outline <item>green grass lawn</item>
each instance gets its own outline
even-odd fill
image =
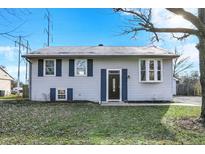
[[[187,117],[190,118],[198,118],[200,111],[200,107],[194,107],[165,106],[147,107],[109,107],[86,103],[86,104],[79,103],[75,104],[61,103],[25,103],[21,102],[17,103],[7,103],[0,103],[0,144],[205,144],[205,133],[204,129],[200,130],[195,130],[183,128],[176,124],[179,119]]]
[[[0,100],[4,100],[13,99],[22,99],[22,96],[17,96],[19,95],[10,94],[12,95],[4,96],[0,96]]]

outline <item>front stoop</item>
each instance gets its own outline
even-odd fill
[[[128,106],[129,104],[125,102],[121,101],[111,101],[107,102],[103,102],[99,105],[106,106]]]

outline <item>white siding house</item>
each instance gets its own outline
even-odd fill
[[[11,82],[13,79],[13,77],[9,75],[7,71],[2,67],[0,65],[0,96],[4,96],[12,94],[11,93]]]
[[[177,55],[172,54],[163,49],[154,47],[111,47],[97,46],[95,47],[52,47],[44,48],[23,56],[30,62],[30,98],[34,101],[62,101],[85,100],[103,103],[111,101],[170,101],[172,100],[173,88],[172,59],[176,57]]]

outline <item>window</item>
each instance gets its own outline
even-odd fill
[[[75,62],[75,75],[78,76],[87,76],[87,60],[85,59],[76,59]]]
[[[45,67],[44,71],[44,75],[49,76],[51,76],[55,75],[55,65],[56,61],[52,59],[45,59],[44,62],[44,69]]]
[[[149,63],[149,80],[152,81],[155,79],[154,76],[154,60],[150,60]]]
[[[146,81],[146,61],[145,60],[141,60],[140,64],[141,70],[141,81]]]
[[[57,100],[66,100],[66,90],[64,89],[58,89],[57,92]]]
[[[157,80],[160,81],[161,81],[161,61],[159,59],[157,62]]]
[[[141,59],[139,65],[140,63],[140,81],[143,82],[158,82],[162,81],[162,60],[148,59]]]

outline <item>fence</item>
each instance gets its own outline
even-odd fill
[[[191,96],[201,96],[201,87],[199,82],[195,82],[197,83],[178,83],[176,86],[176,95]]]

